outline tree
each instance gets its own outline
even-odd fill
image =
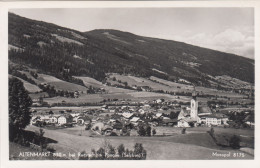
[[[146,127],[146,136],[151,136],[151,128],[148,124]]]
[[[89,158],[86,152],[87,151],[83,151],[80,153],[79,160],[88,160]]]
[[[215,138],[215,133],[214,128],[211,128],[209,132],[210,135],[214,138]]]
[[[32,101],[24,87],[22,82],[16,78],[9,78],[9,139],[12,140],[16,136],[21,133],[22,130],[30,123],[31,115],[30,108],[28,108],[32,105]]]
[[[178,117],[178,113],[172,112],[171,112],[169,116],[170,119],[174,119]]]
[[[97,157],[104,160],[105,158],[105,149],[101,147],[100,147],[98,151],[97,149],[97,153],[96,151],[97,155],[100,155]]]
[[[137,130],[139,136],[145,136],[146,135],[146,131],[143,126],[144,125],[140,125],[138,128],[138,132]]]
[[[153,137],[156,133],[156,130],[154,128],[152,131]]]
[[[110,143],[108,146],[108,154],[113,155],[117,154],[116,153],[115,149]]]
[[[119,156],[122,157],[123,157],[125,152],[125,148],[123,144],[119,145],[117,149],[118,151]]]
[[[44,135],[45,131],[44,133],[43,129],[39,129],[39,131],[35,131],[35,138],[39,144],[41,148],[41,151],[43,151],[43,149],[47,147],[47,144],[45,139],[43,135]]]
[[[229,143],[232,148],[236,149],[240,148],[240,144],[241,140],[239,136],[235,135],[233,135],[230,140]]]
[[[186,128],[183,128],[181,132],[183,134],[187,133],[186,132]]]
[[[144,160],[146,157],[146,149],[145,151],[141,143],[136,143],[134,147],[134,153],[133,151],[134,155],[140,155],[141,158],[139,159],[143,158]]]

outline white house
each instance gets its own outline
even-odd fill
[[[59,125],[61,125],[72,122],[73,121],[73,117],[70,115],[63,115],[58,117],[58,121],[57,121]]]
[[[58,117],[54,116],[50,116],[49,118],[49,122],[52,123],[57,123],[58,121]]]
[[[203,123],[207,125],[207,126],[216,125],[214,126],[221,125],[222,124],[221,119],[221,118],[214,115],[206,115],[208,116],[204,116],[200,117],[199,122],[199,123]]]

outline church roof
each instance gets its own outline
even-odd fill
[[[204,113],[212,113],[210,108],[207,106],[202,106],[198,107],[198,112],[199,114]]]

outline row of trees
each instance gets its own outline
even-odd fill
[[[97,150],[93,149],[91,150],[91,154],[88,154],[84,151],[83,150],[80,154],[79,160],[145,160],[147,155],[147,153],[142,144],[140,143],[136,143],[133,150],[130,150],[127,148],[122,144],[120,144],[117,148],[112,146],[111,144],[106,141],[105,142],[102,147],[101,147]]]

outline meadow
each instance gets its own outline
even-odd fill
[[[101,137],[103,136],[91,137],[85,136],[73,135],[68,132],[63,132],[55,130],[45,130],[45,136],[53,139],[59,142],[55,144],[51,144],[58,152],[67,153],[69,152],[74,153],[85,151],[90,154],[91,149],[96,149],[96,150],[106,142],[108,142],[117,148],[120,144],[124,144],[126,148],[132,149],[135,143],[142,143],[144,147],[147,151],[147,160],[183,160],[192,159],[196,160],[217,159],[253,159],[253,156],[245,153],[245,158],[221,158],[212,156],[212,152],[227,153],[229,152],[234,153],[242,151],[231,149],[224,150],[222,149],[217,149],[213,146],[210,146],[211,142],[209,141],[209,137],[204,134],[202,138],[198,138],[202,135],[191,134],[163,138],[161,137],[138,137],[140,136],[132,137]],[[30,126],[26,129],[33,131],[40,129],[34,126]],[[207,141],[207,144],[203,143]],[[204,146],[209,145],[206,147]]]

